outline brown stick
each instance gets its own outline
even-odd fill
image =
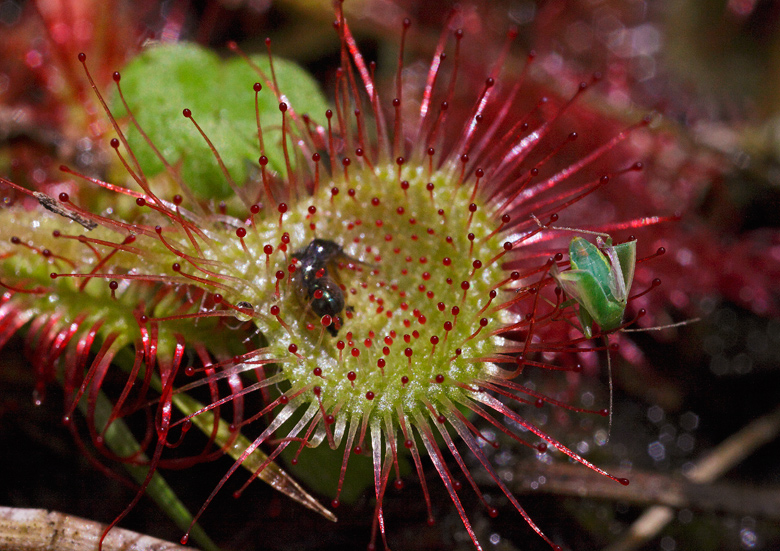
[[[514,470],[515,483],[513,490],[517,493],[543,493],[619,501],[637,505],[660,505],[677,509],[688,508],[701,511],[711,511],[743,516],[747,515],[780,521],[780,488],[772,486],[759,488],[736,484],[698,484],[681,477],[632,470],[630,486],[623,486],[603,477],[582,469],[579,465],[563,464],[546,465],[536,461],[528,461],[520,463]],[[540,477],[544,477],[544,484],[539,483]]]
[[[694,468],[684,476],[690,481],[701,485],[710,483],[751,455],[760,447],[776,438],[780,432],[780,406],[770,413],[755,420],[714,448],[694,464]],[[657,505],[648,509],[635,521],[622,539],[607,547],[604,551],[631,551],[657,535],[674,517],[674,509],[668,506]],[[761,496],[765,499],[770,496]]]
[[[42,509],[25,509],[6,507],[0,507],[0,549],[6,551],[97,551],[98,541],[106,526],[96,522],[58,512],[52,512]],[[113,528],[103,542],[102,551],[196,551],[189,547],[185,547],[131,531],[119,528]]]

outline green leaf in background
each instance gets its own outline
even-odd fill
[[[182,115],[182,109],[187,108],[217,149],[234,181],[240,186],[246,181],[260,154],[256,128],[254,84],[263,80],[242,58],[233,58],[224,62],[214,53],[191,43],[151,46],[123,69],[121,83],[124,96],[139,123],[169,163],[175,166],[180,164],[181,176],[199,198],[223,199],[231,195],[231,190],[210,149],[193,124]],[[328,105],[315,80],[300,67],[289,61],[274,57],[274,67],[279,87],[298,114],[309,113],[316,119],[323,118]],[[278,101],[273,92],[264,84],[259,96],[260,116],[266,155],[269,159],[269,167],[283,174],[286,168],[281,139],[281,115]],[[163,171],[164,166],[136,130],[127,125],[128,141],[146,176],[151,177]],[[271,73],[267,56],[253,56],[252,60],[270,77]],[[117,94],[111,108],[119,119],[126,114]]]

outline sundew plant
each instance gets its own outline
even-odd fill
[[[2,178],[0,346],[23,330],[41,401],[48,385],[61,384],[67,398],[65,420],[79,439],[107,458],[133,468],[142,490],[158,485],[157,469],[184,468],[230,454],[234,465],[203,492],[204,503],[191,522],[208,513],[208,505],[220,491],[240,493],[258,477],[324,515],[330,514],[277,465],[284,451],[293,465],[314,448],[329,448],[337,460],[317,467],[334,469],[338,482],[329,505],[338,509],[355,456],[369,456],[374,494],[374,533],[368,548],[393,546],[392,526],[384,523],[384,496],[404,488],[403,478],[416,478],[420,488],[402,490],[425,502],[429,524],[436,523],[429,485],[442,483],[475,548],[482,548],[461,496],[473,491],[490,516],[498,513],[474,480],[473,469],[483,469],[529,527],[554,549],[561,549],[528,514],[489,460],[497,432],[527,447],[530,454],[566,457],[621,484],[629,484],[580,456],[529,420],[528,411],[559,409],[605,419],[611,414],[606,401],[594,410],[539,392],[527,379],[543,371],[579,373],[584,362],[601,362],[606,371],[607,334],[622,329],[644,313],[631,303],[655,285],[631,290],[634,265],[660,253],[643,245],[640,228],[664,219],[615,220],[607,226],[566,214],[596,194],[621,193],[614,184],[642,169],[641,161],[615,155],[626,138],[650,121],[642,118],[581,156],[568,153],[582,131],[562,123],[600,76],[588,76],[564,97],[532,95],[533,53],[518,63],[512,51],[515,30],[478,80],[461,72],[468,36],[458,28],[443,30],[420,89],[410,89],[404,79],[404,42],[413,31],[408,20],[398,21],[400,47],[394,86],[380,90],[375,81],[376,64],[363,57],[338,4],[333,25],[341,44],[341,59],[327,103],[304,72],[274,55],[248,56],[234,43],[228,63],[193,45],[151,46],[114,79],[112,91],[95,86],[87,55],[78,59],[111,128],[106,137],[117,159],[110,182],[64,165],[58,193],[51,195]],[[189,441],[206,438],[194,453],[182,453]]]

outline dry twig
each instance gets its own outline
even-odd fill
[[[518,493],[544,493],[610,500],[645,506],[661,505],[679,509],[688,508],[701,511],[710,511],[743,516],[747,515],[780,521],[780,488],[772,487],[757,488],[736,484],[699,484],[682,477],[646,472],[632,471],[629,486],[617,485],[612,481],[583,470],[578,465],[568,464],[546,465],[536,461],[520,463],[514,470],[514,491]],[[544,477],[544,484],[539,483],[540,477]]]
[[[691,483],[702,485],[711,483],[746,458],[753,454],[757,449],[776,438],[780,432],[780,406],[770,413],[755,420],[711,450],[695,463],[693,468],[684,475]],[[657,535],[674,517],[674,509],[669,506],[658,505],[648,509],[635,521],[622,539],[607,547],[604,551],[631,551]]]
[[[57,512],[52,512],[42,509],[27,509],[0,507],[0,549],[6,551],[96,551],[100,537],[107,526],[99,523]],[[103,542],[102,551],[195,551],[190,547],[185,548],[179,545],[120,528],[113,528]]]

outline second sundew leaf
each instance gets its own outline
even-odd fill
[[[180,528],[185,529],[189,526],[193,517],[159,472],[155,472],[146,488],[146,494],[152,498]],[[123,457],[130,457],[139,452],[141,448],[132,433],[122,419],[115,419],[105,430],[104,437],[106,445],[115,453]],[[95,412],[97,426],[104,426],[110,417],[112,406],[104,393],[100,392],[97,397]],[[200,526],[196,525],[192,530],[191,536],[204,551],[218,551],[218,547],[208,536]],[[126,463],[125,468],[139,485],[143,483],[148,473],[148,467]],[[86,409],[86,402],[81,402],[79,406],[83,413]]]
[[[181,177],[199,198],[222,199],[232,194],[229,185],[207,144],[190,120],[182,116],[183,108],[190,109],[193,117],[216,146],[233,180],[240,186],[247,180],[260,154],[256,124],[254,83],[264,81],[244,59],[233,59],[224,63],[217,55],[195,44],[181,43],[151,47],[134,59],[121,73],[122,90],[136,119],[171,165],[180,165]],[[323,117],[328,106],[314,79],[295,63],[274,57],[274,67],[277,80],[289,103],[300,113],[310,113],[316,117]],[[269,168],[285,174],[286,166],[281,140],[281,117],[278,98],[264,82],[258,98],[261,124],[263,128],[264,154],[269,158]],[[127,124],[128,141],[146,176],[151,178],[164,170],[164,165],[132,125]],[[271,79],[271,72],[267,56],[253,56],[252,61]],[[111,105],[118,118],[122,118],[126,113],[117,94]]]

